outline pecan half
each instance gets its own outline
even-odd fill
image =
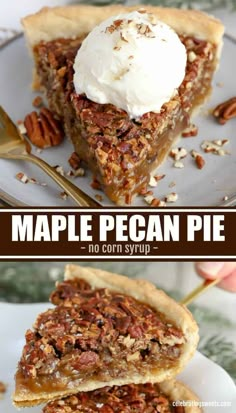
[[[236,117],[236,97],[234,97],[220,104],[214,109],[213,114],[214,117],[217,118],[220,124],[224,124],[229,120],[234,117]]]
[[[39,114],[34,111],[29,114],[25,117],[24,124],[29,138],[32,143],[36,146],[40,148],[44,148],[58,145],[63,141],[64,135],[62,128],[59,121],[55,119],[51,111],[46,108],[42,108]]]

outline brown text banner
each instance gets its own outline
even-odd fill
[[[1,209],[0,214],[0,227],[1,231],[0,252],[0,259],[37,259],[106,260],[149,259],[153,260],[164,259],[176,260],[189,259],[217,259],[236,259],[236,244],[235,240],[236,218],[236,209],[222,208],[176,208],[154,209],[135,208],[85,209],[46,208],[40,209],[20,208],[18,209]]]

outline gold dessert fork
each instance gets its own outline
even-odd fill
[[[71,182],[61,175],[51,166],[43,160],[31,153],[31,145],[23,135],[21,135],[16,126],[0,105],[0,158],[28,161],[38,166],[49,176],[80,206],[96,208],[102,206],[98,203]]]
[[[203,293],[214,286],[218,284],[221,280],[220,278],[217,278],[212,280],[208,279],[207,279],[204,281],[192,291],[181,300],[180,303],[186,305],[186,306],[193,302],[196,298]]]

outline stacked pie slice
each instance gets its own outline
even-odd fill
[[[224,28],[219,20],[195,10],[173,9],[145,6],[145,12],[152,22],[156,19],[168,25],[178,36],[185,48],[187,59],[183,81],[169,100],[164,102],[160,110],[145,113],[137,119],[131,118],[126,111],[108,101],[104,104],[90,99],[83,93],[76,93],[74,82],[74,68],[75,58],[83,41],[92,30],[103,21],[114,16],[115,23],[105,29],[112,34],[114,30],[122,30],[122,19],[115,17],[137,10],[137,6],[129,7],[118,5],[103,7],[81,5],[72,7],[44,8],[39,13],[26,17],[23,21],[25,35],[34,58],[35,66],[34,86],[43,90],[47,96],[49,108],[62,123],[66,133],[73,143],[77,155],[87,164],[108,197],[117,204],[129,204],[137,194],[143,193],[150,180],[150,175],[165,158],[178,135],[190,124],[190,116],[208,97],[211,91],[212,78],[219,62]],[[153,40],[151,31],[156,23],[149,23],[153,26],[136,25],[139,38],[141,33]],[[166,67],[166,73],[173,77],[178,67],[178,57],[172,68]],[[124,44],[113,47],[118,51],[127,45],[127,41],[120,31],[121,40]],[[120,73],[116,80],[126,76],[129,69]],[[131,54],[129,66],[136,59]],[[133,92],[141,85],[142,79],[134,88]],[[155,80],[153,82],[153,91],[157,88]],[[163,84],[168,83],[168,79],[163,79]],[[88,89],[94,86],[86,84]],[[154,47],[153,54],[158,53]],[[160,78],[156,82],[160,85]],[[128,20],[128,25],[133,22]]]
[[[99,270],[69,265],[66,269],[64,281],[57,284],[50,298],[54,306],[38,316],[32,329],[26,332],[26,341],[16,374],[16,386],[13,398],[16,407],[24,407],[47,403],[43,413],[90,412],[112,413],[117,412],[160,412],[165,413],[185,411],[186,410],[175,410],[172,404],[174,400],[196,400],[196,396],[183,385],[172,380],[183,369],[196,350],[198,339],[198,328],[189,311],[174,301],[147,281],[131,279]],[[185,412],[194,412],[199,410],[189,410]]]

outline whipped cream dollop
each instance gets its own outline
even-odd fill
[[[126,111],[131,118],[138,118],[149,111],[159,112],[163,104],[167,102],[175,95],[178,88],[184,79],[187,59],[186,49],[175,32],[166,24],[158,20],[155,15],[146,13],[141,10],[109,18],[93,29],[83,42],[77,53],[74,64],[74,84],[76,93],[80,94],[84,93],[90,100],[102,104],[110,103]]]

